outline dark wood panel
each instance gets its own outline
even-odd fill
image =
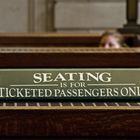
[[[16,137],[48,137],[55,137],[59,138],[64,137],[94,137],[99,138],[101,137],[105,139],[112,137],[113,138],[123,138],[127,136],[132,139],[135,137],[140,137],[140,120],[139,118],[140,114],[140,110],[135,108],[131,109],[87,109],[83,110],[71,109],[65,109],[61,110],[55,109],[31,109],[33,110],[26,109],[22,109],[18,110],[15,106],[15,109],[0,109],[0,136],[7,137],[15,136]],[[75,47],[72,49],[70,48],[66,49],[62,48],[58,49],[54,48],[48,49],[43,48],[39,50],[34,47],[30,48],[24,47],[13,48],[9,48],[1,47],[0,52],[0,68],[63,68],[61,67],[69,68],[83,68],[87,67],[92,68],[106,68],[110,67],[115,68],[133,68],[140,67],[140,53],[139,49],[120,49],[110,50],[95,48],[85,48]]]
[[[88,47],[90,46],[95,47],[99,46],[99,41],[100,43],[101,36],[97,34],[67,34],[65,33],[61,34],[57,33],[51,34],[28,34],[22,33],[24,34],[19,34],[13,33],[15,34],[0,34],[0,46],[18,46],[23,46],[27,47],[32,46],[36,47],[45,46],[59,46],[57,47],[63,46],[67,47],[68,46],[73,47],[78,46],[83,47],[87,46]],[[124,35],[125,40],[126,42],[130,47],[135,46],[140,46],[137,36],[132,34],[133,35]]]
[[[22,48],[14,49],[16,48],[4,49],[0,48],[0,67],[3,68],[31,68],[69,68],[67,67],[75,68],[79,67],[80,68],[85,67],[98,68],[96,67],[103,68],[107,67],[112,68],[119,68],[140,67],[140,60],[139,62],[140,56],[139,49],[120,49],[110,50],[95,48],[88,48],[90,49],[84,48],[76,47],[71,50],[70,48],[64,50],[60,48],[60,50],[56,48],[51,48],[48,50],[44,50],[42,47],[42,51],[40,51],[35,48]]]
[[[127,135],[128,136],[132,137],[136,136],[140,136],[140,121],[139,117],[140,113],[140,110],[0,110],[0,135],[3,136],[58,136],[92,136],[98,136],[102,137],[117,136],[115,137],[121,136],[123,137]]]

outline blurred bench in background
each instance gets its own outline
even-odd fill
[[[0,46],[15,46],[13,47],[25,46],[23,47],[30,46],[36,47],[43,46],[54,46],[56,47],[61,46],[61,47],[63,46],[68,47],[66,46],[73,47],[94,47],[98,47],[101,37],[99,34],[68,34],[64,33],[62,34],[58,33],[46,34],[36,33],[31,34],[21,33],[13,33],[9,34],[0,34]],[[125,39],[127,45],[131,47],[133,46],[134,47],[140,46],[140,41],[138,41],[138,39],[137,35],[131,34],[129,35],[124,35]]]

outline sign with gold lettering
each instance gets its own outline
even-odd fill
[[[105,69],[89,69],[85,68],[77,69],[62,69],[56,68],[58,69],[0,69],[0,100],[21,100],[25,101],[30,100],[35,100],[53,101],[58,100],[62,101],[73,100],[77,101],[82,100],[109,100],[107,101],[114,100],[140,100],[140,69],[111,69],[107,68]]]

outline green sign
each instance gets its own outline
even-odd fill
[[[0,69],[0,100],[25,100],[23,101],[32,100],[41,100],[48,101],[50,100],[55,101],[59,100],[62,101],[73,100],[77,101],[82,100],[111,100],[140,100],[140,69],[89,69],[84,68],[80,69]]]

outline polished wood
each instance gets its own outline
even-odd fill
[[[140,126],[140,121],[139,117],[140,113],[140,110],[103,110],[75,110],[53,110],[49,109],[51,110],[0,110],[0,135],[3,136],[58,136],[71,136],[75,137],[82,136],[100,136],[104,137],[113,136],[115,137],[120,136],[124,137],[125,135],[132,137],[136,136],[140,136],[139,132]]]
[[[98,47],[100,42],[101,36],[100,34],[79,34],[57,33],[50,33],[46,34],[40,33],[33,33],[28,34],[24,33],[11,33],[5,34],[1,33],[0,36],[0,47],[6,46],[13,47],[18,47],[22,46],[27,47],[31,46],[35,47],[39,47],[43,46],[48,47],[69,47]],[[129,35],[124,35],[125,41],[128,45],[128,46],[132,47],[136,46],[140,46],[140,45],[137,41],[137,36],[133,34],[127,34]]]
[[[43,48],[27,47],[18,47],[20,48],[12,47],[6,47],[1,47],[0,50],[0,67],[3,68],[98,68],[127,68],[134,67],[132,68],[140,67],[140,60],[139,62],[140,56],[140,49],[138,48],[133,48],[111,49],[95,48],[89,47],[91,48],[83,47],[76,47],[72,48],[68,47],[62,47],[56,48],[58,47],[49,48],[41,47]]]
[[[137,103],[130,103],[129,105],[125,103],[91,103],[93,102],[87,103],[82,103],[79,102],[75,103],[70,103],[74,105],[72,106],[68,103],[60,103],[64,106],[60,106],[59,103],[53,103],[48,106],[48,103],[40,103],[40,106],[36,106],[37,103],[28,103],[28,106],[23,103],[18,103],[14,106],[15,103],[5,103],[4,107],[1,103],[0,110],[0,136],[22,136],[27,137],[36,136],[36,138],[40,136],[49,137],[59,137],[57,138],[63,137],[67,138],[68,137],[99,137],[107,138],[112,137],[124,137],[129,136],[129,138],[133,138],[137,136],[140,136],[139,132],[140,124],[139,116],[140,112],[140,105]],[[95,106],[91,104],[97,105]]]
[[[19,138],[24,137],[37,139],[38,137],[51,138],[55,137],[59,138],[63,137],[65,139],[71,137],[75,139],[80,137],[84,137],[89,138],[89,137],[109,139],[123,138],[127,136],[133,139],[140,136],[139,129],[140,131],[140,107],[135,107],[135,106],[131,108],[125,107],[124,108],[115,106],[111,107],[104,106],[91,108],[83,106],[79,108],[78,105],[75,107],[57,107],[57,105],[54,107],[46,107],[38,106],[40,107],[29,108],[20,103],[21,108],[17,107],[18,106],[10,107],[13,105],[8,105],[7,108],[2,106],[1,103],[0,112],[0,136],[5,138],[10,137],[17,137]],[[86,47],[45,47],[28,47],[19,46],[15,47],[0,47],[0,68],[99,68],[140,68],[140,49],[138,48],[107,49],[100,48]]]

